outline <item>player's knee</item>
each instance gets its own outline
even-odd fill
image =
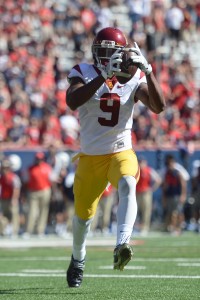
[[[86,205],[86,207],[80,206],[76,204],[75,205],[75,215],[81,219],[85,221],[89,220],[89,219],[93,218],[96,212],[96,209],[93,207],[88,208]]]
[[[136,181],[134,177],[132,176],[124,176],[119,180],[118,187],[119,193],[123,194],[124,195],[135,194],[136,185]]]
[[[95,214],[96,213],[91,213],[87,211],[75,211],[75,215],[81,220],[86,221],[90,219],[93,219]]]

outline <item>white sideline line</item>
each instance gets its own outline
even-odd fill
[[[46,261],[69,261],[71,258],[71,256],[56,256],[58,257],[50,256],[43,257],[31,256],[24,256],[22,257],[0,257],[0,261],[33,261],[41,261],[39,260]],[[200,262],[200,258],[184,258],[180,257],[174,258],[140,258],[134,257],[132,261],[133,262],[139,262],[143,261],[152,262],[158,262],[156,261],[163,262]]]
[[[49,273],[51,274],[54,273],[63,273],[66,271],[64,270],[57,270],[41,269],[24,269],[20,271],[23,273],[47,273],[45,274]],[[126,270],[144,270],[147,268],[144,266],[126,266]],[[109,270],[113,270],[113,266],[111,265],[109,266],[100,266],[99,269]]]
[[[65,257],[18,257],[0,258],[0,261],[70,261],[71,257],[67,257],[67,256]]]
[[[62,275],[65,271],[66,273],[66,271],[62,269],[61,271],[61,269],[59,270],[39,269],[25,269],[20,271],[23,273],[44,273],[48,274],[57,273],[62,273]]]
[[[200,258],[133,258],[133,261],[142,262],[200,262]]]
[[[147,268],[144,266],[126,266],[126,270],[143,270]],[[110,270],[114,269],[113,268],[113,266],[111,265],[109,266],[100,266],[99,269]]]
[[[186,267],[200,267],[200,263],[178,263],[177,266]]]
[[[156,275],[158,274],[152,275],[117,275],[99,274],[87,274],[83,276],[85,277],[89,277],[98,278],[98,277],[105,278],[150,278],[167,279],[175,278],[180,279],[200,279],[200,275],[191,276],[177,275]]]
[[[152,275],[118,275],[98,274],[84,274],[84,277],[93,278],[142,278],[146,279],[144,278],[167,279],[200,279],[200,275],[191,276],[173,275],[156,275],[158,274]],[[65,275],[63,274],[37,274],[19,273],[0,273],[0,277],[62,277]]]
[[[68,261],[72,258],[70,256],[56,257],[26,257],[22,256],[24,257],[10,257],[0,258],[0,261]],[[200,263],[200,258],[154,258],[133,258],[132,262],[134,263],[135,262],[180,262],[189,263],[191,262],[196,263]]]

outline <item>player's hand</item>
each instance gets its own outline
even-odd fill
[[[102,75],[105,79],[110,78],[114,75],[115,75],[116,72],[120,72],[121,70],[120,65],[122,62],[122,53],[121,49],[119,49],[115,51],[110,58],[110,59],[107,65],[106,65],[105,69],[101,69],[101,73]]]
[[[152,66],[148,63],[146,59],[143,55],[141,51],[136,42],[134,42],[134,47],[130,49],[138,55],[134,55],[129,58],[130,61],[131,59],[132,64],[136,65],[142,71],[147,75],[149,75],[152,71]]]

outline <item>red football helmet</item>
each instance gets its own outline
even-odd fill
[[[116,28],[108,27],[99,31],[94,39],[92,46],[92,52],[95,64],[100,67],[101,67],[105,66],[108,62],[111,56],[116,50],[120,48],[122,49],[127,46],[128,42],[126,37],[121,30],[120,30]]]

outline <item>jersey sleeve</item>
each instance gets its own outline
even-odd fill
[[[81,78],[85,83],[85,79],[82,72],[81,67],[80,65],[75,65],[71,70],[69,74],[68,75],[67,79],[70,84],[71,77],[72,78],[74,77],[78,77]]]

